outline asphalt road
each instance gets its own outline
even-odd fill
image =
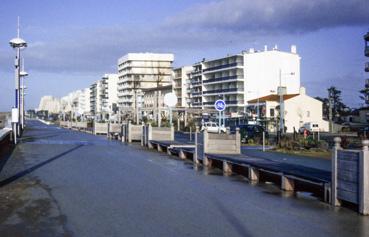
[[[219,170],[205,170],[195,167],[189,162],[184,162],[163,153],[145,149],[137,145],[125,145],[116,141],[107,141],[106,138],[48,126],[36,121],[29,121],[27,129],[21,142],[12,153],[0,174],[0,236],[161,236],[344,236],[369,236],[369,218],[358,215],[353,211],[345,208],[333,208],[304,193],[294,194],[280,191],[274,184],[251,185],[241,176],[224,177]]]

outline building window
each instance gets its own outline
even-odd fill
[[[306,114],[307,117],[310,117],[310,111],[307,111]]]
[[[275,111],[272,107],[270,110],[270,117],[274,117],[275,115]]]

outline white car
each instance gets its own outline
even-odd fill
[[[218,124],[214,122],[207,122],[203,124],[201,128],[201,131],[204,131],[206,128],[208,132],[213,133],[218,133],[220,128],[220,131],[224,133],[226,132],[226,128],[222,126],[219,128]]]

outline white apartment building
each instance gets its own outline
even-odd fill
[[[98,105],[97,97],[98,99],[97,92],[97,82],[91,84],[89,89],[90,93],[90,112],[92,116],[95,116],[97,112],[97,103]]]
[[[76,105],[77,109],[76,110],[78,115],[89,116],[90,114],[90,89],[88,88],[81,90],[79,94],[78,92],[78,96],[76,99]]]
[[[291,51],[287,52],[281,51],[276,47],[269,51],[266,46],[263,51],[257,51],[253,49],[239,53],[241,54],[231,55],[226,57],[213,60],[204,60],[201,62],[193,65],[193,69],[190,75],[191,87],[191,107],[204,108],[212,108],[217,99],[221,99],[225,100],[227,105],[226,112],[229,115],[237,115],[243,113],[248,100],[267,95],[277,91],[278,86],[286,86],[288,94],[299,92],[300,84],[300,58],[296,51],[296,46],[291,46]]]
[[[152,88],[169,85],[171,84],[172,69],[172,65],[174,58],[173,54],[140,53],[139,53],[129,53],[118,60],[118,103],[121,111],[132,112],[135,107],[135,95],[141,94],[142,90]],[[142,99],[138,98],[137,99],[138,108],[142,106],[139,102]]]
[[[39,106],[38,107],[38,111],[45,110],[43,111],[47,111],[50,113],[54,113],[56,114],[60,112],[61,110],[61,103],[60,99],[56,98],[52,96],[43,96],[40,100]]]
[[[103,74],[102,79],[92,84],[89,89],[90,93],[90,108],[91,114],[99,119],[109,119],[110,115],[113,113],[113,109],[116,105],[118,101],[117,89],[118,79],[118,74]]]
[[[178,99],[178,103],[177,103],[176,107],[181,107],[183,108],[188,107],[189,103],[188,102],[189,97],[188,93],[189,85],[189,77],[190,73],[192,70],[192,66],[182,66],[184,67],[177,68],[173,70],[173,77],[172,81],[173,85],[172,84],[173,91],[176,95]]]

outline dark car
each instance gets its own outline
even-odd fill
[[[358,136],[363,139],[369,138],[369,127],[362,127],[364,128],[360,128],[358,131]]]
[[[269,136],[268,132],[262,126],[258,125],[241,125],[240,124],[239,129],[240,127],[241,141],[245,143],[249,143],[251,140],[255,143],[257,143],[261,144],[262,142],[263,136],[263,132],[265,132],[265,138],[267,139]]]

